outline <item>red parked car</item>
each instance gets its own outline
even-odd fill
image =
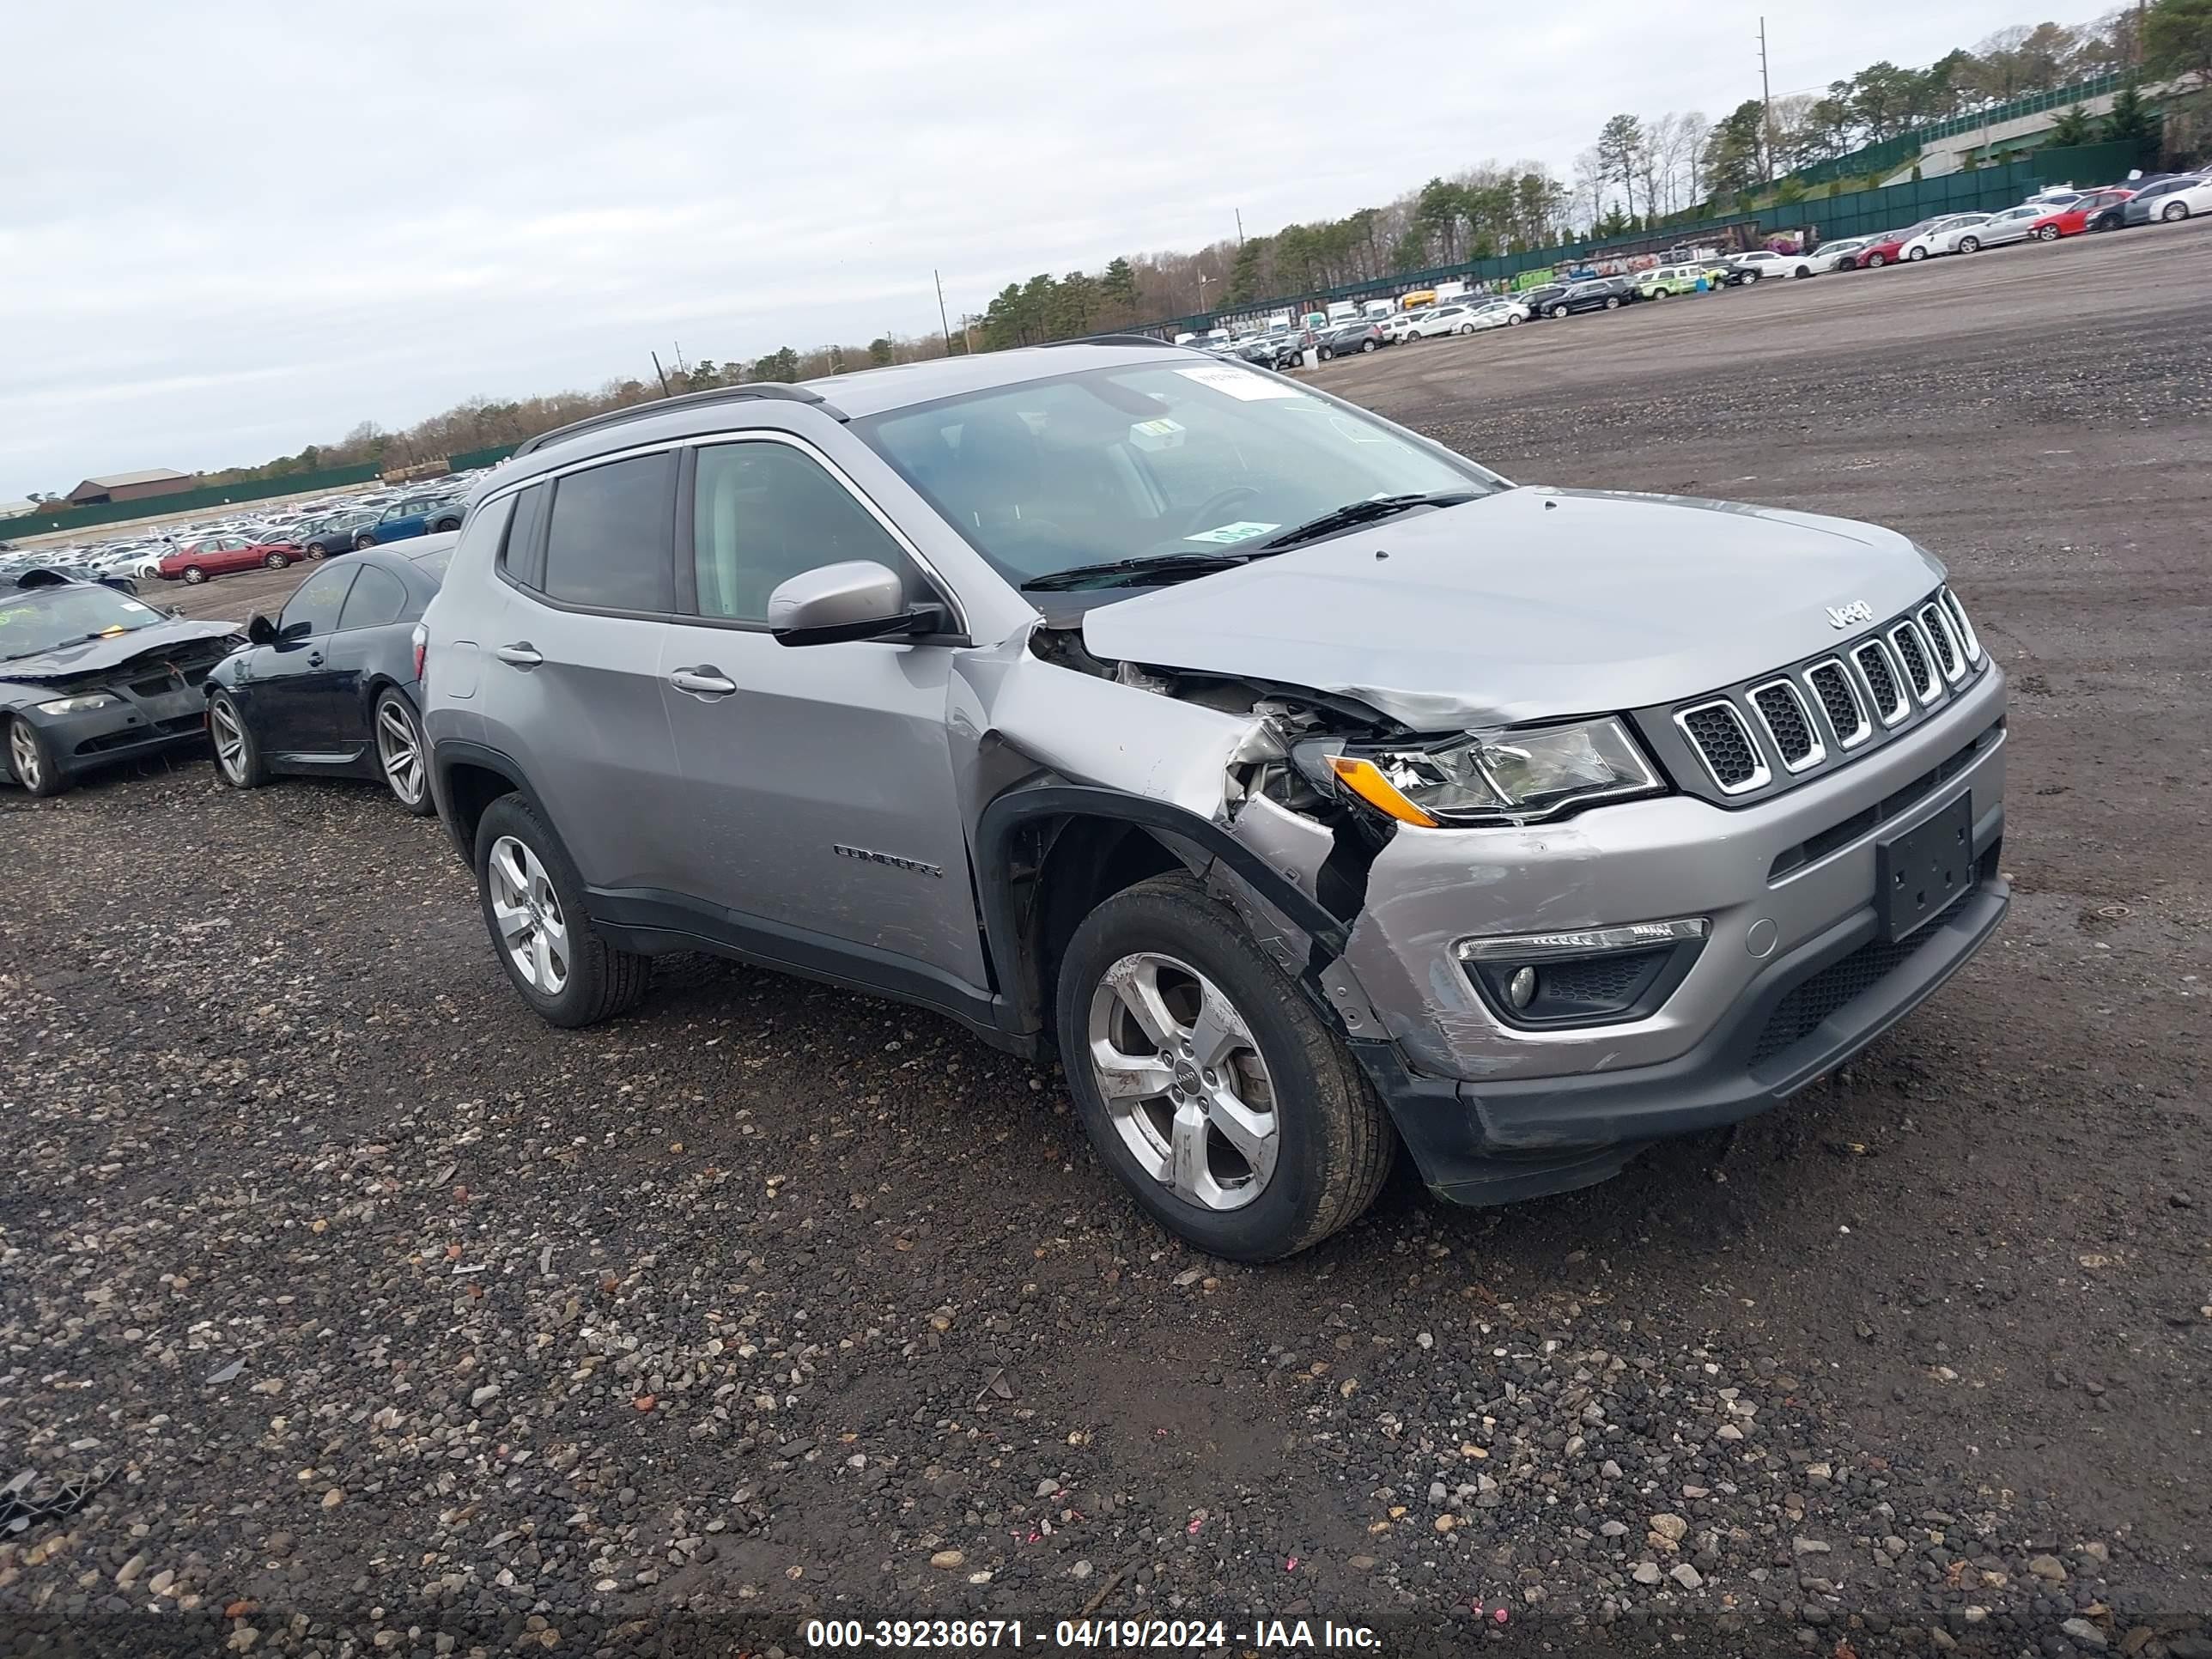
[[[2027,234],[2037,240],[2053,241],[2063,236],[2085,233],[2088,220],[2105,208],[2130,199],[2136,192],[2130,188],[2112,187],[2091,192],[2032,222]]]
[[[257,543],[244,535],[209,536],[161,558],[157,574],[165,580],[180,580],[195,585],[216,575],[261,568],[281,569],[307,556],[301,546],[292,543]]]
[[[1869,243],[1854,255],[1858,267],[1864,269],[1877,269],[1899,262],[1904,245],[1936,222],[1932,218],[1887,234]]]

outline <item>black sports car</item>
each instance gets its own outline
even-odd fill
[[[19,786],[38,797],[60,793],[94,767],[203,739],[206,727],[203,684],[220,660],[243,641],[234,622],[183,620],[133,598],[128,582],[89,581],[34,568],[0,588],[0,726],[4,726],[7,771]]]
[[[234,788],[257,787],[277,773],[380,779],[410,812],[425,816],[435,809],[427,782],[427,750],[421,731],[413,629],[441,583],[457,535],[441,532],[321,566],[295,592],[275,623],[257,614],[247,623],[248,647],[222,661],[205,685],[206,718],[219,775]]]

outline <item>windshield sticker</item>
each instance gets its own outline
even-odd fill
[[[1279,524],[1252,521],[1237,521],[1182,538],[1187,542],[1226,545],[1242,542],[1280,528]]]
[[[122,608],[130,612],[136,614],[150,614],[150,608],[137,601],[127,599],[122,602]]]
[[[1305,394],[1298,388],[1249,370],[1221,365],[1176,370],[1179,375],[1245,401],[1304,398]]]
[[[1185,441],[1185,428],[1174,419],[1160,417],[1135,423],[1130,428],[1130,441],[1137,449],[1154,453],[1180,447]]]

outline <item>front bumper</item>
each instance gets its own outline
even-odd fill
[[[1429,831],[1398,836],[1376,860],[1346,959],[1388,1039],[1353,1044],[1432,1190],[1465,1202],[1498,1202],[1604,1179],[1651,1140],[1739,1120],[1774,1105],[1839,1066],[1934,991],[1987,940],[2009,902],[1997,864],[2003,831],[2002,676],[1992,668],[1939,713],[1862,759],[1756,805],[1731,810],[1680,796],[1597,810],[1558,824],[1521,830]],[[1475,991],[1452,951],[1465,938],[1590,928],[1687,915],[1710,918],[1711,937],[1657,1009],[1611,1024],[1532,1030],[1510,1028]],[[1896,945],[1881,943],[1875,892],[1880,844],[1954,808],[1970,800],[1973,881],[1939,917]]]
[[[106,764],[204,739],[206,730],[205,696],[196,686],[146,697],[110,689],[125,700],[105,708],[63,715],[34,714],[33,718],[62,775],[73,777]]]

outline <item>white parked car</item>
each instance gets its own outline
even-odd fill
[[[1409,339],[1418,337],[1417,328],[1422,313],[1419,311],[1397,314],[1381,320],[1380,325],[1388,338],[1394,343],[1401,343]]]
[[[2130,226],[2155,221],[2172,222],[2198,215],[2212,214],[2212,178],[2186,176],[2154,181],[2130,200],[2124,211],[2124,222]]]
[[[1417,339],[1457,334],[1473,334],[1479,325],[1473,319],[1471,308],[1464,304],[1438,305],[1408,314],[1412,325],[1404,338]]]
[[[1960,239],[1982,226],[1986,225],[1992,216],[1984,213],[1966,213],[1943,217],[1902,245],[1898,258],[1909,262],[1958,252]]]
[[[1469,307],[1468,322],[1477,330],[1517,325],[1528,319],[1531,314],[1528,307],[1510,298],[1499,296],[1480,301]]]
[[[1832,273],[1850,261],[1855,265],[1855,256],[1871,242],[1871,238],[1859,237],[1823,243],[1814,253],[1808,257],[1808,261],[1814,275]]]
[[[1767,250],[1759,250],[1736,255],[1728,262],[1741,284],[1748,285],[1764,278],[1802,278],[1814,274],[1811,256],[1800,253],[1784,254]]]
[[[2031,227],[2039,220],[2058,210],[2047,202],[2032,202],[1991,215],[1984,223],[1966,228],[1957,238],[1954,252],[1970,253],[1983,248],[2028,240]]]

